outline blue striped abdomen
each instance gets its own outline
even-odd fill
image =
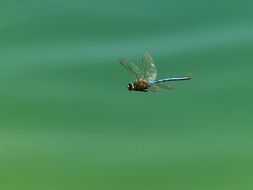
[[[193,78],[190,76],[186,76],[184,77],[170,77],[166,78],[153,81],[152,83],[155,83],[153,84],[158,83],[170,81],[176,81],[185,80],[189,80]]]

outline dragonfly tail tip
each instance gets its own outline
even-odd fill
[[[188,75],[189,79],[189,80],[194,79],[193,75],[191,73]]]

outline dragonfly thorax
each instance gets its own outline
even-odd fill
[[[138,79],[140,80],[137,80],[131,83],[129,83],[127,87],[129,91],[147,91],[148,87],[149,89],[149,85],[148,81],[142,79]]]

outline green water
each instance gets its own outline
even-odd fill
[[[253,99],[252,77],[253,65],[253,2],[249,0],[235,1],[188,0],[170,1],[118,1],[114,0],[102,1],[61,1],[1,0],[0,5],[0,166],[0,189],[9,190],[148,190],[251,190],[253,186],[253,126]],[[119,57],[126,57],[139,64],[144,51],[152,54],[157,67],[159,77],[193,74],[195,80],[172,83],[176,90],[172,91],[162,90],[156,93],[132,93],[127,91],[126,86],[131,80],[131,76],[117,61]]]

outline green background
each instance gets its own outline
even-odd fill
[[[83,1],[79,0],[61,1],[1,0],[0,5],[0,189],[7,190],[149,190],[253,190],[253,109],[253,90],[252,86],[253,58],[253,0],[219,0],[129,1]],[[177,90],[172,91],[164,90],[154,93],[127,92],[126,86],[131,80],[131,75],[118,62],[118,57],[126,57],[140,65],[144,51],[152,54],[158,70],[158,78],[193,74],[195,80],[172,83]]]

